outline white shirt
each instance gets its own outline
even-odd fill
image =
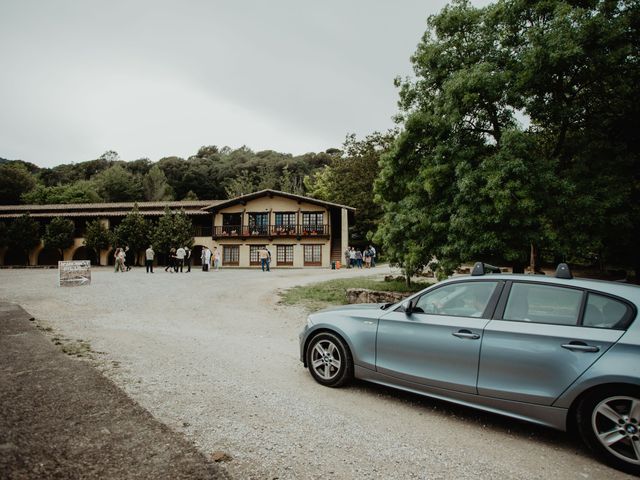
[[[184,259],[186,253],[184,249],[185,248],[180,247],[176,252],[176,257],[180,260]]]

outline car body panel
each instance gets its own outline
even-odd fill
[[[580,394],[594,387],[616,383],[640,386],[640,333],[638,329],[623,334],[619,341],[604,354],[565,391],[556,400],[553,405],[562,408],[568,408]]]
[[[384,312],[381,308],[382,304],[358,304],[349,306],[345,308],[325,310],[309,315],[308,324],[300,336],[300,355],[301,361],[306,362],[304,355],[304,348],[311,335],[318,331],[327,330],[335,332],[346,341],[353,356],[354,364],[371,368],[375,368],[375,341],[378,323],[378,319]]]
[[[624,332],[615,330],[497,320],[491,320],[484,330],[478,378],[478,394],[485,396],[544,405],[552,405],[559,396],[619,339]],[[562,347],[573,342],[588,345],[598,348],[598,352],[573,351]]]
[[[504,415],[561,430],[566,430],[566,421],[568,410],[563,408],[539,405],[498,399],[422,385],[393,377],[361,367],[355,367],[355,376],[360,379],[374,383],[399,389],[483,410]]]
[[[477,393],[476,387],[482,332],[488,320],[480,318],[471,318],[420,313],[408,314],[392,311],[382,316],[379,322],[376,351],[376,370],[383,374],[421,384],[470,393]],[[459,338],[452,334],[462,331],[477,335],[477,338]]]

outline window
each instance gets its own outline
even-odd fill
[[[276,245],[276,253],[277,265],[293,265],[293,245]]]
[[[304,245],[304,264],[312,266],[320,266],[322,258],[322,245]]]
[[[623,303],[614,299],[597,294],[589,293],[582,325],[588,327],[618,329],[625,329],[628,323],[629,316],[629,307]]]
[[[448,285],[429,292],[420,297],[416,303],[414,311],[417,313],[425,313],[469,317],[481,317],[485,311],[498,282],[467,282]]]
[[[249,233],[252,235],[265,235],[268,233],[269,215],[268,213],[249,213]]]
[[[262,248],[266,248],[265,247],[264,245],[250,245],[250,265],[260,265],[259,252]]]
[[[287,227],[296,225],[296,213],[288,212],[276,212],[275,215],[275,226],[283,226]]]
[[[565,325],[577,325],[578,316],[582,302],[583,292],[579,290],[553,286],[522,283],[513,283],[503,318],[507,320],[532,322]]]
[[[307,212],[302,214],[302,228],[304,233],[310,235],[323,233],[323,212]]]
[[[230,265],[239,265],[239,245],[223,245],[223,264]]]

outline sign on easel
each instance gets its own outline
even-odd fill
[[[91,282],[91,262],[88,260],[78,260],[74,261],[58,261],[59,279],[59,286],[74,286],[89,285]]]

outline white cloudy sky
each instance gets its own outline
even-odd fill
[[[377,0],[269,0],[108,0],[0,0],[0,157],[27,160],[43,167],[92,159],[112,148],[125,160],[148,157],[154,160],[171,155],[186,157],[195,153],[202,144],[236,147],[246,145],[254,150],[272,149],[295,154],[341,146],[347,132],[362,136],[394,126],[391,117],[396,113],[397,91],[393,85],[393,77],[411,75],[410,57],[425,29],[427,16],[440,10],[447,0]],[[489,1],[475,0],[477,6]]]

